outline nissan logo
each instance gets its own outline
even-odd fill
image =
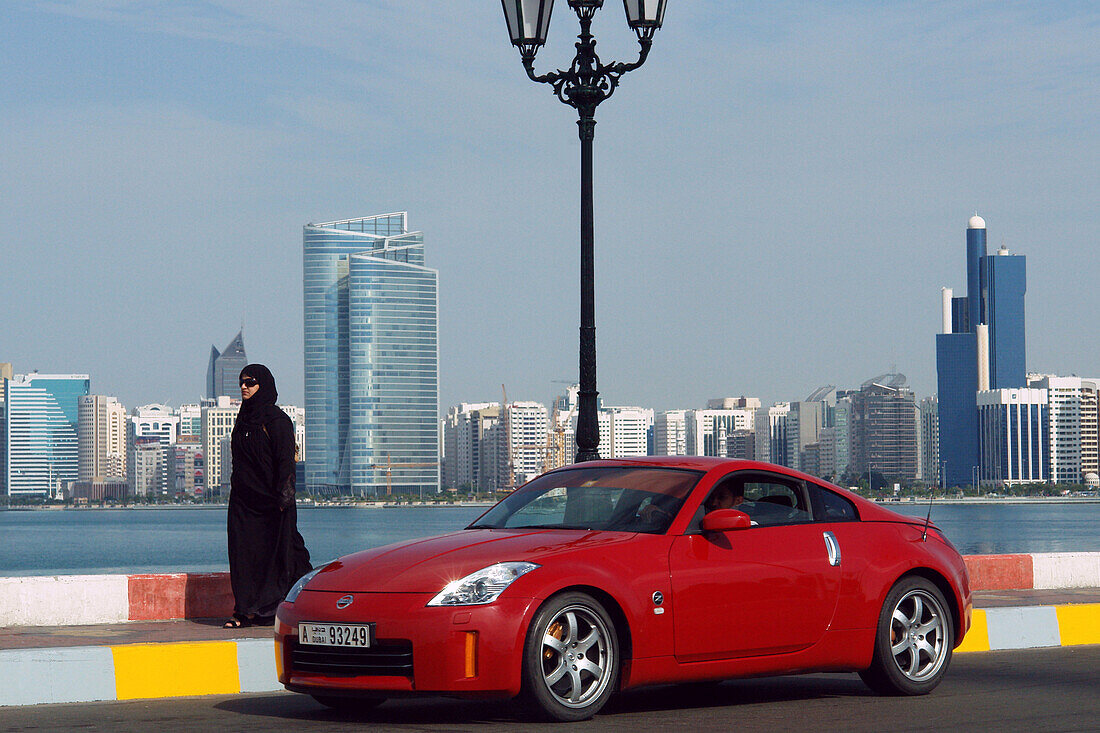
[[[345,595],[338,600],[336,604],[337,609],[344,609],[348,607],[352,604],[354,599],[352,595]]]

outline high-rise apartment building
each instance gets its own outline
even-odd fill
[[[788,418],[791,408],[791,402],[781,402],[774,405],[765,410],[758,410],[755,415],[756,451],[756,459],[781,465],[788,465]]]
[[[171,495],[177,497],[205,498],[205,481],[206,467],[201,445],[198,438],[191,435],[181,436],[177,443],[165,449],[168,490]]]
[[[165,495],[168,491],[167,469],[164,460],[164,448],[175,443],[178,435],[179,417],[168,405],[155,403],[136,407],[131,411],[128,426],[127,478],[135,494],[139,496],[154,495]]]
[[[686,428],[687,410],[670,410],[656,413],[654,418],[653,435],[653,450],[655,455],[686,455]]]
[[[654,413],[652,409],[637,407],[601,407],[598,412],[599,440],[598,452],[601,458],[617,458],[647,455],[649,444],[649,436],[654,423]]]
[[[1025,334],[1024,301],[1026,290],[1026,257],[1011,254],[1004,246],[994,256],[987,253],[985,220],[976,215],[969,219],[966,235],[967,295],[954,298],[952,290],[945,288],[941,291],[942,331],[936,338],[938,391],[939,440],[941,468],[946,467],[946,481],[949,486],[971,483],[974,469],[982,465],[979,443],[977,392],[983,390],[1025,387]]]
[[[305,408],[292,405],[279,405],[278,407],[290,418],[294,432],[295,439],[296,461],[305,461]]]
[[[1049,447],[1049,480],[1055,483],[1068,484],[1084,483],[1087,473],[1096,472],[1097,460],[1097,391],[1100,386],[1100,380],[1048,375],[1029,375],[1028,386],[1034,389],[1045,390],[1048,397]]]
[[[201,437],[201,415],[202,405],[197,403],[188,403],[180,406],[177,412],[179,419],[178,436],[193,436],[197,438]]]
[[[852,437],[853,441],[852,470],[857,473],[872,471],[881,474],[894,481],[909,482],[916,478],[918,461],[917,452],[918,410],[913,393],[906,386],[906,376],[896,373],[878,376],[864,383],[859,391],[849,394],[853,407]]]
[[[208,492],[217,492],[230,481],[230,473],[226,469],[231,455],[226,448],[240,408],[240,400],[222,396],[217,399],[214,405],[202,408],[201,443],[206,469],[206,486]],[[227,496],[229,491],[222,491],[222,496]]]
[[[500,420],[500,403],[462,403],[449,409],[444,422],[445,462],[443,474],[443,487],[448,488],[469,487],[486,491],[489,487],[488,477],[482,464],[482,447],[486,440],[490,428]]]
[[[127,417],[125,407],[114,397],[99,395],[86,395],[78,398],[78,477],[79,481],[98,482],[109,480],[123,481],[127,475],[126,463],[127,457]]]
[[[219,352],[212,344],[209,360],[207,378],[207,398],[215,399],[221,396],[239,396],[239,376],[241,371],[248,363],[243,341],[243,331],[238,333],[225,349]]]
[[[3,419],[0,423],[0,470],[7,496],[60,496],[67,485],[78,480],[78,399],[89,394],[90,378],[85,374],[65,375],[41,374],[35,372],[2,380],[3,390]]]
[[[439,486],[438,382],[437,313],[438,272],[425,266],[423,233],[408,231],[405,212],[305,225],[303,234],[306,445],[306,483],[310,490],[324,493],[381,495],[391,487],[395,493],[438,492]]]
[[[919,448],[920,460],[917,477],[935,486],[942,485],[943,478],[941,469],[939,443],[938,400],[936,396],[931,396],[922,399],[918,406],[920,414]]]
[[[509,460],[514,478],[514,485],[517,486],[535,477],[544,470],[544,458],[546,451],[548,421],[547,408],[542,403],[527,401],[519,401],[506,404],[505,432],[510,442]]]
[[[728,436],[737,430],[754,430],[754,422],[755,408],[744,408],[740,409],[711,409],[686,411],[685,420],[685,431],[686,454],[700,456],[721,456],[725,454]]]

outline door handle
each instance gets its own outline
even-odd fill
[[[828,559],[831,566],[839,566],[841,561],[841,552],[838,541],[833,532],[829,531],[825,531],[823,535],[828,555]]]

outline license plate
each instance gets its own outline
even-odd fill
[[[299,644],[366,648],[371,646],[373,635],[373,624],[334,624],[301,622],[299,626]]]

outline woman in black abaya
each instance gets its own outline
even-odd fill
[[[295,441],[292,421],[276,404],[278,394],[272,373],[262,364],[249,364],[240,373],[241,405],[231,437],[232,469],[227,528],[231,583],[235,602],[233,616],[225,625],[225,629],[272,624],[276,608],[294,583],[311,569],[309,554],[296,526],[295,483]]]

